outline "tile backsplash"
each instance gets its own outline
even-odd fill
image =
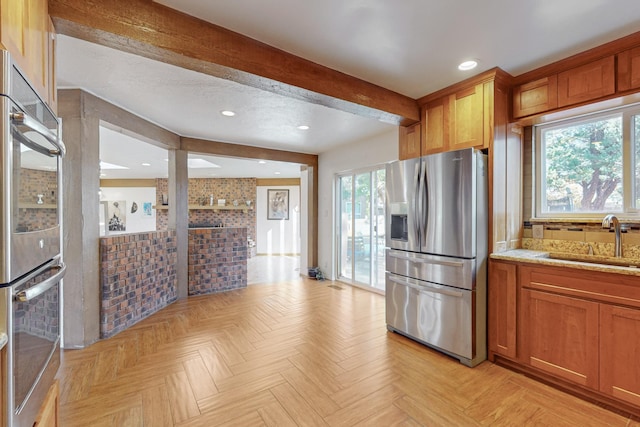
[[[543,238],[533,238],[532,225],[525,222],[523,233],[522,246],[525,249],[540,250],[552,252],[569,252],[579,254],[588,254],[591,250],[594,255],[609,256],[614,256],[615,238],[615,231],[602,228],[601,223],[586,223],[552,222],[545,223],[535,222],[543,227]],[[626,224],[622,221],[623,226],[622,237],[623,256],[629,258],[640,258],[640,224]]]

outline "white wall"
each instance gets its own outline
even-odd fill
[[[398,159],[398,129],[394,128],[389,131],[371,139],[355,142],[345,146],[341,146],[319,155],[318,198],[318,256],[319,266],[327,278],[335,279],[336,271],[334,251],[335,241],[335,223],[334,219],[335,201],[335,176],[339,173],[382,164]]]
[[[300,254],[300,186],[258,186],[256,190],[257,195],[256,206],[256,220],[257,224],[256,235],[256,246],[257,254]],[[282,189],[289,190],[289,220],[267,220],[267,189]]]
[[[156,200],[156,187],[101,187],[100,202],[126,201],[125,213],[126,215],[126,231],[118,232],[108,232],[107,235],[142,232],[156,230],[156,211],[152,208],[150,217],[144,214],[144,203],[150,203],[155,206]],[[100,236],[104,236],[105,232],[103,206],[101,203],[100,216]],[[131,213],[133,202],[137,203],[137,212]]]

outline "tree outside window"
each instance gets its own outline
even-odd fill
[[[542,213],[565,212],[587,213],[620,212],[624,210],[623,177],[623,121],[621,113],[617,115],[597,118],[589,121],[573,122],[566,125],[541,130],[541,149],[542,176],[541,185],[543,193],[539,199],[542,205]],[[637,135],[640,135],[640,122],[635,127]],[[640,158],[640,152],[636,152],[636,157]]]

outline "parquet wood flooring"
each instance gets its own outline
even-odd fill
[[[631,420],[488,362],[471,369],[448,357],[386,330],[383,296],[329,281],[319,282],[303,278],[271,285],[250,286],[245,289],[179,301],[116,336],[81,350],[65,350],[59,374],[61,389],[61,425],[66,427],[83,426],[137,426],[154,427],[179,426],[557,426],[640,426]]]

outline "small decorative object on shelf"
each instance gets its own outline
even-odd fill
[[[218,205],[221,206],[225,206],[226,204],[226,200],[224,199],[218,199],[217,202]]]
[[[213,206],[214,202],[214,198],[213,194],[211,194],[209,200],[209,205],[212,206]]]
[[[250,207],[252,203],[252,201],[250,200],[246,200],[246,203],[247,207]]]
[[[43,194],[37,194],[37,204],[39,204],[40,205],[44,203],[43,200]]]
[[[238,205],[239,207],[239,203],[238,200],[234,200],[233,202],[233,206],[237,207]]]

